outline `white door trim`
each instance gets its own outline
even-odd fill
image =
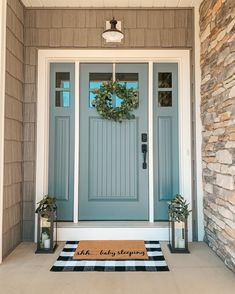
[[[48,179],[47,180],[48,170],[48,132],[49,121],[48,117],[49,75],[49,66],[50,62],[75,62],[76,81],[75,86],[75,111],[76,115],[75,134],[75,157],[77,161],[75,165],[75,174],[77,177],[79,173],[78,169],[79,165],[78,160],[79,148],[79,86],[79,62],[121,62],[136,63],[145,62],[149,64],[149,98],[152,98],[153,89],[153,63],[158,62],[163,62],[170,63],[174,62],[178,63],[179,77],[179,131],[180,187],[180,192],[191,205],[192,200],[191,157],[191,123],[190,100],[190,54],[189,50],[52,50],[42,50],[38,50],[38,63],[37,124],[37,141],[36,170],[36,203],[47,193]],[[151,205],[149,212],[149,221],[153,222],[154,218],[153,203],[154,199],[153,188],[153,132],[149,134],[149,160],[150,158],[149,175],[149,205]],[[74,190],[74,222],[78,222],[78,182],[76,182],[76,187]],[[149,120],[148,124],[150,132],[153,128],[152,124],[153,118],[153,106],[152,99],[148,100],[150,101],[148,110]],[[189,241],[192,237],[192,222],[190,217],[189,222]]]
[[[152,224],[154,221],[154,180],[153,169],[154,171],[153,148],[153,118],[153,61],[149,61],[149,65],[148,68],[149,72],[148,83],[148,113],[148,160],[149,180],[149,220]]]
[[[75,123],[74,129],[75,133],[75,140],[74,153],[75,151],[74,158],[74,179],[77,179],[77,181],[74,180],[74,223],[78,223],[78,204],[79,184],[79,150],[80,146],[79,142],[80,134],[79,120],[80,106],[79,99],[76,99],[76,97],[79,97],[80,89],[80,78],[79,61],[75,61],[75,121],[74,119]],[[76,195],[78,196],[76,198],[75,194]]]
[[[7,0],[2,0],[0,7],[0,98],[1,96],[0,103],[0,265],[2,261],[3,239],[3,187],[4,181],[3,176],[4,178],[4,131],[5,109],[5,70],[6,42],[6,18]]]

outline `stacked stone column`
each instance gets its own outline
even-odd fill
[[[202,72],[201,93],[201,116],[203,128],[203,142],[202,146],[203,166],[204,200],[205,230],[205,240],[224,261],[228,267],[235,271],[235,160],[235,5],[234,0],[204,0],[201,5],[200,9],[201,51],[201,68]]]

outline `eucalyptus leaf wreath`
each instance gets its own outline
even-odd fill
[[[127,88],[127,83],[121,83],[117,81],[108,81],[101,84],[100,88],[96,88],[92,93],[96,95],[92,103],[95,108],[102,118],[106,119],[120,122],[125,119],[133,119],[136,117],[131,112],[138,107],[139,102],[138,95],[137,91],[132,88]],[[121,105],[117,107],[113,107],[113,98],[116,96],[122,100]]]

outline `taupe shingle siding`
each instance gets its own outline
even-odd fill
[[[16,247],[22,241],[22,208],[23,200],[22,191],[23,171],[22,167],[23,155],[23,93],[24,71],[24,40],[23,36],[24,32],[24,9],[21,3],[15,0],[8,0],[7,11],[6,45],[6,67],[5,112],[4,158],[4,197],[3,201],[4,205],[3,212],[3,255],[4,257]]]

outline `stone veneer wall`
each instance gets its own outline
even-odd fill
[[[22,240],[22,186],[23,174],[22,170],[23,152],[23,93],[24,71],[24,38],[23,40],[24,34],[24,6],[17,0],[7,0],[7,17],[6,40],[6,73],[5,106],[5,127],[4,150],[4,177],[3,220],[3,258],[18,245]]]
[[[202,73],[201,96],[201,115],[203,127],[203,143],[202,148],[203,164],[204,200],[205,228],[205,240],[209,245],[222,259],[229,268],[235,271],[235,164],[235,55],[235,6],[234,0],[204,0],[201,5],[200,10],[201,50],[201,67]]]
[[[25,83],[24,106],[24,178],[23,189],[24,203],[23,226],[23,240],[32,240],[34,235],[35,176],[36,112],[36,102],[37,98],[36,94],[37,58],[37,50],[45,48],[91,48],[127,48],[147,49],[174,48],[183,49],[187,48],[192,49],[194,32],[193,27],[193,9],[145,9],[141,10],[135,9],[43,9],[25,9]],[[105,22],[113,17],[113,14],[117,20],[121,20],[125,37],[123,42],[117,45],[107,44],[102,40],[101,34],[105,27]]]

